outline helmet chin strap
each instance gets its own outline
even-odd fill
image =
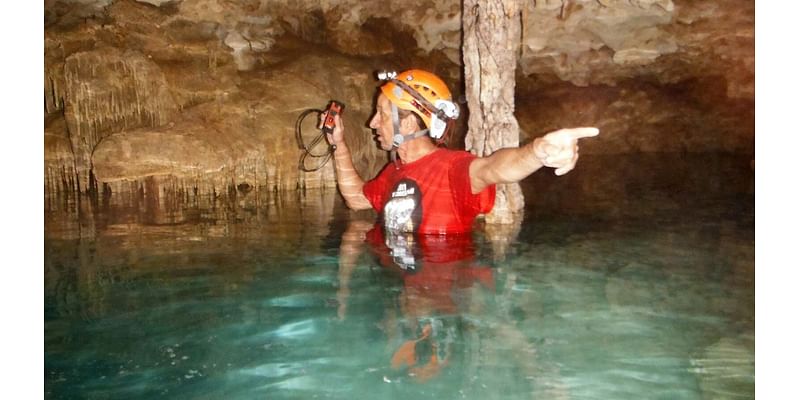
[[[394,103],[391,104],[392,111],[393,137],[392,148],[390,152],[391,161],[393,162],[396,168],[400,168],[400,162],[397,157],[397,149],[402,143],[428,135],[429,129],[424,129],[405,136],[400,133],[398,109]]]

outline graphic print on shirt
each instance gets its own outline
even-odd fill
[[[384,221],[384,225],[387,230],[397,232],[416,232],[421,222],[422,212],[422,194],[417,184],[413,180],[407,179],[401,179],[392,190],[391,197],[384,207],[383,213]]]

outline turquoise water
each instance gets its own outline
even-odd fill
[[[479,223],[472,237],[411,243],[406,249],[414,268],[401,269],[379,233],[371,230],[372,214],[347,212],[335,192],[255,197],[253,193],[226,204],[205,199],[177,202],[165,195],[153,200],[115,194],[106,200],[45,199],[45,392],[47,398],[294,399],[417,399],[663,399],[754,398],[754,216],[753,173],[747,160],[722,155],[654,156],[584,157],[576,170],[559,179],[543,171],[525,181],[526,211],[517,224],[500,229]]]

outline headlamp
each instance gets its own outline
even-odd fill
[[[390,80],[394,79],[397,75],[397,71],[379,71],[377,75],[379,80]]]

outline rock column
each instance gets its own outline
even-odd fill
[[[469,130],[465,139],[466,149],[479,156],[488,156],[498,149],[519,146],[519,127],[514,112],[515,73],[520,45],[521,24],[520,19],[521,3],[516,0],[465,0],[463,4],[463,55],[464,59],[466,95],[470,112],[468,124]],[[486,216],[487,223],[513,223],[514,214],[523,208],[525,200],[517,183],[498,185],[496,202],[493,211]]]

